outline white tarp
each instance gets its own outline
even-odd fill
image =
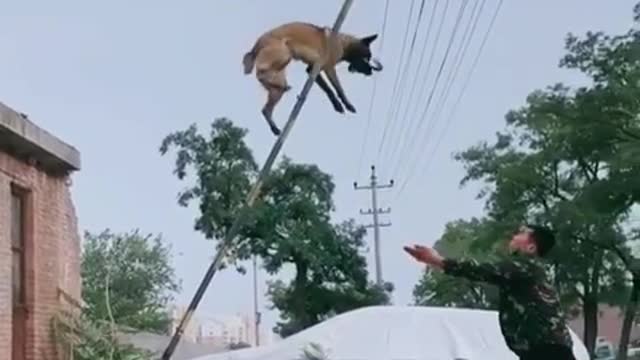
[[[383,306],[385,307],[369,307],[342,314],[269,346],[247,349],[201,357],[193,360],[302,360],[303,351],[307,349],[317,353],[312,344],[317,344],[325,355],[319,359],[336,360],[453,360],[457,359],[476,360],[513,360],[518,359],[507,347],[500,331],[497,312],[447,308]],[[574,353],[577,360],[589,360],[588,354],[583,344],[572,331],[574,342]]]

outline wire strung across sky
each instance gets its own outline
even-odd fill
[[[378,148],[378,153],[377,157],[379,158],[382,152],[383,145],[387,134],[389,124],[391,123],[390,119],[392,108],[397,91],[400,74],[400,70],[404,59],[404,55],[407,43],[409,32],[411,16],[415,4],[415,0],[412,0],[410,7],[406,24],[403,43],[395,79],[392,93],[391,98],[390,106],[387,115],[387,120],[383,131],[382,138]]]
[[[480,46],[475,56],[472,64],[463,83],[463,86],[450,112],[444,127],[440,133],[435,146],[426,158],[423,169],[420,173],[422,177],[428,170],[437,151],[437,150],[451,125],[466,91],[471,81],[474,72],[478,64],[485,46],[487,42],[503,4],[503,0],[499,0],[488,27],[484,35]],[[404,180],[397,193],[395,198],[396,200],[400,197],[411,178],[411,176],[407,176]]]
[[[421,114],[418,118],[418,126],[416,130],[411,132],[410,143],[409,149],[411,149],[423,125],[431,120],[425,117],[432,103],[434,95],[448,59],[450,52],[455,40],[462,19],[468,3],[468,0],[463,0],[458,11],[458,13],[443,57],[437,72],[435,79],[425,106]],[[399,139],[394,142],[397,143],[401,141],[407,141],[404,139]]]
[[[411,62],[417,37],[424,12],[425,0],[422,0],[417,20],[413,34],[411,44],[406,62],[401,68],[402,72],[400,79],[400,84],[404,84],[406,79],[407,73],[411,66]],[[391,115],[387,117],[387,121],[392,123],[393,125],[389,134],[392,139],[396,127],[398,115],[403,102],[406,87],[404,85],[401,89],[400,87],[397,98],[392,98],[390,105],[390,109]]]
[[[420,103],[420,99],[424,98],[430,72],[433,62],[435,58],[436,49],[440,39],[449,6],[449,0],[446,0],[444,8],[440,17],[440,21],[428,62],[427,69],[426,68],[424,79],[421,83],[422,83],[416,103]],[[389,157],[385,155],[384,159],[379,157],[379,161],[384,164],[389,164]],[[415,112],[414,108],[414,113],[411,118],[408,119],[410,123],[417,121]],[[402,126],[400,122],[394,120],[394,126],[397,125]],[[385,141],[384,136],[381,141],[381,147]],[[406,118],[401,120],[403,124],[405,122]],[[397,142],[399,139],[394,139],[393,143]],[[424,40],[428,42],[428,39]],[[410,106],[413,102],[409,104]]]
[[[390,99],[384,120],[373,133],[372,121],[375,115],[374,106],[379,106],[377,98],[384,98],[378,87],[380,79],[375,78],[371,95],[367,120],[365,127],[356,172],[360,175],[369,144],[376,146],[369,138],[375,135],[379,140],[376,154],[369,154],[385,173],[393,169],[390,174],[402,182],[396,194],[396,201],[416,174],[423,175],[428,169],[452,122],[471,80],[503,2],[499,0],[470,67],[465,75],[461,75],[463,64],[473,43],[479,39],[480,34],[477,29],[487,5],[487,0],[462,0],[448,37],[442,45],[445,49],[438,66],[432,70],[440,44],[440,39],[446,31],[444,24],[447,20],[450,0],[432,0],[429,7],[426,0],[420,0],[420,7],[416,6],[416,0],[412,0],[407,14],[397,68],[392,72],[385,73],[394,78],[391,94],[384,97]],[[390,0],[386,0],[379,50],[382,54],[387,29],[393,25],[389,16]],[[444,114],[454,87],[458,81],[463,85],[447,114]],[[416,43],[420,48],[420,54],[416,61],[414,54]],[[425,154],[435,136],[435,145],[425,158]],[[425,56],[430,49],[429,59],[425,70]],[[426,26],[421,26],[426,13],[428,18]],[[444,128],[438,133],[438,127],[444,119]]]
[[[412,161],[395,161],[396,165],[393,172],[398,172],[401,164],[407,164],[410,172],[419,160],[424,148],[428,145],[431,134],[439,119],[441,113],[457,76],[472,39],[479,19],[486,0],[483,0],[475,2],[467,23],[459,46],[456,51],[452,60],[453,66],[449,67],[449,71],[444,82],[444,90],[441,92],[431,116],[428,117],[426,131],[422,133],[422,141],[418,142],[416,151],[412,152],[418,157]],[[404,145],[400,154],[405,154],[407,149],[407,142],[402,142]],[[411,157],[407,156],[404,158],[408,159]],[[421,121],[425,118],[419,118]]]
[[[367,120],[364,133],[363,134],[362,144],[357,167],[356,170],[356,174],[355,178],[359,178],[361,173],[366,145],[367,145],[370,126],[371,124],[372,112],[375,101],[377,85],[377,77],[374,77],[373,82],[373,88],[371,94],[369,105]],[[378,56],[382,57],[384,48],[384,41],[387,23],[390,0],[386,0],[385,4],[383,20],[380,37],[379,47],[378,52]]]

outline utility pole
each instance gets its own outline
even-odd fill
[[[258,309],[258,284],[257,269],[258,271],[257,262],[257,258],[254,254],[253,259],[253,281],[254,295],[254,316],[255,346],[258,347],[260,343],[259,340],[260,336],[259,335],[259,327],[261,318],[261,314]]]
[[[378,215],[381,214],[387,214],[391,212],[391,208],[384,209],[378,208],[377,199],[377,189],[392,188],[395,182],[392,179],[388,184],[382,185],[378,185],[374,164],[371,168],[370,184],[366,186],[358,186],[358,182],[354,182],[354,190],[371,190],[371,195],[372,207],[366,211],[360,210],[361,215],[373,215],[373,224],[366,225],[367,228],[374,228],[374,244],[376,273],[376,281],[377,285],[382,286],[383,284],[380,245],[380,227],[386,227],[391,226],[391,223],[380,223]]]

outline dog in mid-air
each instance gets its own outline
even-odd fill
[[[345,108],[354,114],[356,110],[347,98],[338,78],[335,65],[343,61],[348,62],[348,71],[371,76],[374,71],[382,71],[382,66],[376,59],[372,60],[371,43],[377,38],[377,34],[359,38],[348,34],[338,33],[333,47],[330,41],[332,29],[301,22],[294,22],[279,26],[268,31],[259,37],[251,50],[244,55],[243,59],[244,73],[249,75],[256,67],[256,77],[268,92],[268,98],[263,108],[262,113],[275,136],[280,135],[280,130],[273,121],[272,115],[275,107],[282,97],[284,93],[291,89],[286,79],[285,68],[293,60],[301,61],[307,65],[306,72],[311,73],[314,63],[319,62],[323,65],[321,73],[316,78],[316,83],[325,93],[337,112],[344,113],[343,103]],[[337,97],[324,79],[323,72],[337,93]]]

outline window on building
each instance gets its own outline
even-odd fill
[[[12,360],[25,359],[26,320],[27,316],[26,301],[26,248],[25,233],[26,193],[17,189],[12,189],[11,194],[10,228],[11,238],[12,270]]]
[[[24,206],[23,195],[16,191],[12,191],[11,221],[11,239],[12,261],[12,297],[14,307],[19,306],[24,306],[25,302],[24,279],[24,255],[25,251],[24,230],[24,223],[23,218]]]

